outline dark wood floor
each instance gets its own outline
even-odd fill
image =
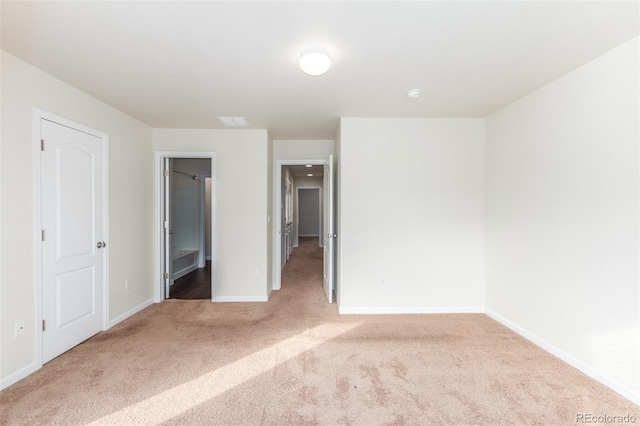
[[[211,299],[211,262],[207,260],[205,267],[194,271],[176,280],[170,291],[170,298],[175,299]]]

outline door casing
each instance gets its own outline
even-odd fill
[[[285,232],[281,228],[281,211],[280,211],[282,192],[281,188],[282,174],[282,167],[292,165],[323,165],[327,162],[323,159],[317,160],[276,160],[276,166],[274,171],[275,177],[274,184],[273,215],[274,219],[273,224],[274,233],[273,231],[273,271],[272,290],[281,290],[282,260],[282,232]]]
[[[35,259],[35,299],[36,361],[36,370],[43,366],[43,331],[41,326],[43,319],[43,308],[42,297],[43,293],[42,268],[42,218],[41,155],[41,120],[47,120],[91,135],[102,139],[103,159],[103,225],[104,235],[109,235],[109,213],[108,196],[109,191],[108,168],[108,135],[104,133],[68,119],[34,107],[33,112],[33,147],[34,211],[40,213],[35,215],[33,235]],[[103,294],[103,311],[102,330],[108,329],[109,296],[109,245],[104,254],[103,282],[101,290]]]
[[[210,159],[211,163],[211,168],[210,177],[212,178],[211,197],[211,212],[212,216],[211,225],[211,239],[212,243],[211,252],[211,266],[212,270],[211,279],[211,287],[212,301],[215,301],[215,273],[217,264],[216,249],[216,226],[215,222],[216,204],[216,156],[215,152],[164,151],[155,151],[155,180],[154,237],[155,254],[154,283],[154,301],[158,303],[164,300],[164,292],[163,267],[164,263],[163,232],[162,220],[163,216],[164,198],[163,171],[165,158],[197,158]]]
[[[336,257],[335,250],[336,244],[335,207],[335,192],[334,185],[335,183],[334,156],[329,154],[329,158],[324,167],[323,185],[324,195],[324,203],[323,207],[324,213],[324,225],[323,230],[324,234],[323,255],[323,287],[329,303],[333,303],[333,294],[336,289],[335,278]]]

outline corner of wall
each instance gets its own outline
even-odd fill
[[[274,143],[270,134],[268,134],[267,141],[267,205],[266,209],[267,245],[267,265],[266,269],[267,283],[267,296],[269,299],[273,289],[273,279],[274,281],[273,263],[275,246],[274,239],[274,228],[273,224],[274,220],[274,201],[275,193],[273,172],[274,170]]]
[[[635,37],[485,118],[485,305],[489,315],[526,338],[636,403],[640,401],[640,373],[637,360],[640,355],[640,258],[640,158],[639,139],[640,93],[639,38]]]

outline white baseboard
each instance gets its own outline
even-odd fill
[[[176,280],[198,269],[198,264],[196,263],[178,271],[173,273],[172,279],[175,281]]]
[[[466,313],[483,313],[485,312],[483,307],[476,306],[460,307],[442,307],[435,306],[431,307],[339,307],[339,313],[342,314],[443,314]]]
[[[216,302],[268,302],[268,296],[217,296],[212,299]]]
[[[543,339],[540,338],[488,308],[485,308],[485,313],[490,317],[541,348],[590,377],[608,387],[634,403],[640,405],[640,395],[632,391],[586,364],[554,346]]]
[[[154,299],[150,299],[128,311],[121,315],[110,321],[109,322],[109,328],[110,328],[130,317],[135,314],[141,311],[154,303]]]
[[[0,390],[2,390],[25,378],[41,368],[42,366],[35,362],[34,362],[7,377],[0,380]],[[108,328],[110,328],[135,314],[154,303],[153,299],[150,299],[112,320],[108,324]]]
[[[41,368],[41,365],[38,365],[37,362],[33,362],[25,367],[3,379],[0,380],[0,390],[5,389],[19,381],[25,378],[36,371]]]

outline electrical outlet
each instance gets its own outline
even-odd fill
[[[386,284],[386,279],[385,277],[381,277],[379,281],[379,285],[382,287],[386,286],[387,282]]]
[[[20,320],[15,322],[15,336],[16,338],[25,334],[25,320]]]
[[[252,277],[258,277],[258,269],[254,269],[252,272]]]

